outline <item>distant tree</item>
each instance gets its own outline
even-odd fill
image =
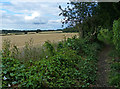
[[[24,34],[27,34],[29,32],[25,31]]]
[[[38,29],[37,28],[36,33],[42,32],[40,29]]]

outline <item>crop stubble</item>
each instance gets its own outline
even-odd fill
[[[32,34],[18,35],[3,36],[2,37],[2,42],[6,39],[10,40],[12,44],[14,44],[18,46],[19,48],[24,46],[25,44],[25,42],[27,42],[32,38],[33,41],[33,45],[37,45],[41,44],[41,45],[46,41],[48,40],[52,42],[57,42],[63,40],[66,36],[66,38],[70,38],[75,35],[78,35],[78,33],[49,33],[47,34]]]

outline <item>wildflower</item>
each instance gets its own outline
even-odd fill
[[[3,79],[6,80],[7,78],[6,79],[5,75]]]
[[[9,85],[8,83],[8,87],[11,87],[10,83]]]
[[[45,57],[48,58],[48,56]]]

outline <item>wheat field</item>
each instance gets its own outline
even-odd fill
[[[27,43],[31,38],[33,40],[33,44],[34,46],[39,45],[41,45],[45,43],[43,42],[50,40],[48,41],[55,42],[61,41],[65,38],[70,38],[76,35],[78,35],[78,33],[58,33],[52,32],[54,33],[47,33],[49,32],[42,34],[37,33],[39,34],[32,34],[18,35],[12,35],[4,36],[0,36],[1,39],[2,37],[2,41],[0,43],[1,45],[5,39],[7,39],[11,41],[11,43],[19,47],[19,48],[24,46],[26,41]]]

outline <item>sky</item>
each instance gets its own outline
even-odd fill
[[[52,30],[61,29],[62,27],[62,25],[61,20],[64,18],[61,16],[59,16],[60,11],[61,12],[59,8],[58,8],[60,4],[64,9],[67,5],[67,2],[69,2],[69,0],[0,0],[0,29],[4,29],[13,30],[11,29],[18,30],[37,30],[35,29]]]

